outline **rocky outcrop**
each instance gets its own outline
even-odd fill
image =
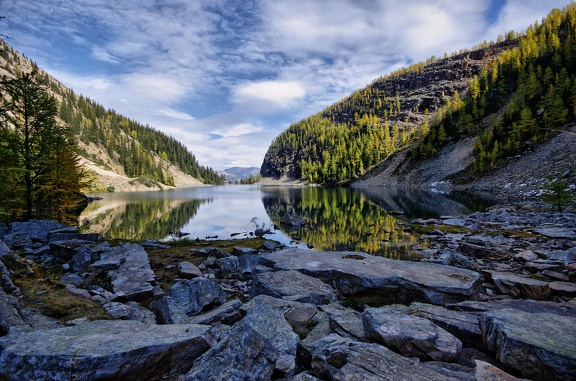
[[[545,309],[541,311],[528,311],[510,308],[482,313],[480,317],[480,327],[487,349],[495,354],[497,360],[521,373],[525,378],[544,380],[552,379],[561,380],[576,380],[576,328],[574,324],[576,317],[574,313],[559,312],[552,309]]]
[[[198,380],[202,379],[255,380],[283,379],[300,380],[339,379],[396,380],[429,380],[544,379],[576,380],[574,354],[576,307],[569,290],[576,278],[576,263],[571,255],[575,244],[566,237],[576,218],[573,214],[520,214],[501,207],[486,213],[417,221],[413,225],[424,225],[434,234],[425,236],[427,243],[422,262],[397,261],[361,253],[318,252],[296,248],[264,253],[235,248],[233,256],[211,247],[197,252],[204,258],[197,278],[177,279],[167,296],[156,291],[142,303],[131,301],[126,293],[107,286],[85,285],[96,272],[111,280],[121,268],[147,269],[144,248],[135,244],[111,245],[88,243],[76,248],[71,260],[60,265],[69,271],[61,280],[73,294],[99,301],[115,321],[94,321],[79,319],[62,324],[23,307],[15,293],[0,292],[0,379],[86,379]],[[529,237],[479,234],[476,230],[488,227],[509,230],[519,229]],[[234,272],[223,272],[217,260],[235,257],[242,266]],[[538,293],[541,283],[531,284],[531,273],[548,286],[548,293]],[[30,257],[51,261],[49,252]],[[72,269],[82,272],[90,256],[89,273],[73,273]],[[547,300],[514,300],[535,295]],[[147,308],[153,298],[152,311]]]
[[[336,296],[332,287],[318,279],[304,274],[298,271],[291,270],[287,271],[270,272],[258,274],[254,277],[252,288],[252,297],[262,294],[295,301],[319,305],[331,303],[336,301]]]
[[[75,326],[48,330],[22,331],[12,332],[7,336],[0,338],[0,365],[2,379],[11,380],[28,380],[37,379],[90,381],[99,380],[157,380],[178,375],[189,369],[191,363],[208,349],[213,340],[209,331],[210,326],[192,325],[145,325],[136,321],[89,321]]]
[[[389,307],[369,308],[364,311],[363,316],[364,327],[367,335],[371,336],[374,340],[383,344],[387,347],[407,357],[417,357],[423,360],[432,360],[450,362],[455,361],[462,350],[462,343],[455,337],[426,318],[408,315]]]
[[[392,302],[401,303],[420,301],[435,304],[444,304],[477,297],[480,284],[480,274],[469,270],[432,264],[394,260],[361,253],[331,252],[317,252],[309,250],[292,248],[262,255],[262,263],[277,270],[296,270],[334,285],[340,295],[361,300],[369,300],[383,304]]]
[[[409,381],[436,380],[455,381],[459,379],[449,377],[423,366],[417,361],[402,356],[379,344],[359,342],[332,334],[320,340],[313,346],[312,359],[312,369],[314,374],[318,375],[320,379],[347,380],[368,380],[372,381],[387,380],[402,380]]]

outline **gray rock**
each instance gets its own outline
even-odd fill
[[[0,259],[0,288],[4,289],[6,292],[17,295],[20,295],[20,291],[18,287],[13,283],[10,277],[10,273],[8,269]]]
[[[549,283],[549,287],[552,295],[556,296],[572,298],[576,298],[576,283],[564,282],[554,281]]]
[[[90,267],[95,270],[104,270],[102,271],[111,270],[117,270],[120,266],[126,259],[123,254],[122,250],[114,249],[110,249],[102,253],[99,260],[94,262]]]
[[[323,306],[321,306],[321,310],[327,314],[329,321],[329,325],[332,331],[333,332],[343,337],[348,337],[354,340],[363,341],[367,339],[363,323],[362,314],[351,309],[343,307],[342,305],[336,303]]]
[[[246,317],[234,325],[226,337],[194,363],[191,371],[182,380],[270,380],[273,372],[276,370],[289,375],[295,368],[295,357],[298,338],[280,312],[274,309],[267,303],[263,301],[257,301],[249,307]]]
[[[269,340],[243,320],[232,326],[226,337],[194,362],[193,366],[187,374],[179,378],[180,381],[216,380],[258,380],[265,381],[270,380],[275,369],[275,365],[280,355]]]
[[[93,252],[88,246],[84,246],[77,251],[73,256],[69,263],[71,270],[76,273],[82,274],[90,271],[90,265],[92,261],[93,256]]]
[[[146,299],[153,296],[154,285],[155,281],[155,275],[151,268],[148,256],[145,250],[140,246],[136,244],[128,244],[111,249],[115,252],[124,259],[124,260],[116,270],[112,272],[111,279],[112,288],[114,293],[123,292],[126,296],[128,300],[138,301]]]
[[[575,317],[552,309],[546,310],[550,312],[525,311],[509,308],[483,313],[480,317],[480,329],[488,350],[494,353],[496,357],[501,363],[518,371],[526,378],[545,380],[576,380],[576,334]]]
[[[574,263],[576,262],[576,249],[573,248],[569,250],[558,250],[547,252],[545,253],[546,259],[551,260],[559,261],[562,262],[567,265],[567,264]]]
[[[4,241],[0,240],[0,259],[6,255],[12,252],[8,246]]]
[[[281,217],[280,222],[281,223],[285,225],[299,227],[304,226],[307,224],[305,220],[300,216],[292,214],[286,214]]]
[[[456,360],[462,350],[462,343],[456,337],[434,324],[428,319],[407,315],[388,307],[369,308],[364,311],[363,316],[364,327],[366,334],[387,347],[407,357],[417,357],[424,360],[431,360],[451,362]]]
[[[128,312],[128,320],[133,320],[141,322],[145,324],[156,324],[156,318],[153,312],[146,308],[141,306],[136,302],[130,301],[125,304]]]
[[[39,311],[32,309],[28,309],[23,306],[20,300],[12,295],[7,295],[0,286],[0,321],[2,321],[9,327],[44,329],[55,328],[60,326],[58,320],[44,316]]]
[[[180,262],[177,266],[178,274],[181,278],[188,279],[190,279],[198,277],[202,277],[203,275],[202,271],[196,266],[190,262],[186,261],[182,261],[184,262]]]
[[[197,315],[192,316],[188,318],[191,323],[208,325],[206,324],[213,324],[218,322],[222,322],[230,325],[241,318],[239,310],[242,305],[241,301],[237,299],[233,299],[221,305],[204,313]]]
[[[11,234],[28,236],[33,241],[45,243],[48,243],[49,232],[56,231],[60,229],[70,229],[70,227],[50,220],[37,220],[33,219],[25,222],[13,222],[11,226],[12,227]],[[76,232],[79,230],[73,228]]]
[[[465,347],[471,347],[481,350],[483,343],[479,327],[478,318],[478,314],[463,311],[451,310],[441,306],[419,303],[412,303],[407,312],[410,315],[428,319],[438,326],[450,333],[460,340]]]
[[[201,313],[203,311],[209,310],[222,304],[226,301],[226,296],[221,286],[213,281],[205,278],[197,278],[190,280],[185,280],[175,283],[171,288],[170,295],[178,305],[182,307],[187,315],[193,315]]]
[[[361,303],[366,299],[383,304],[390,304],[391,302],[408,304],[414,301],[443,305],[449,303],[478,298],[480,285],[480,274],[469,270],[433,264],[395,260],[361,253],[331,252],[317,252],[309,250],[292,248],[262,255],[261,263],[277,270],[296,270],[334,285],[342,296],[352,297]]]
[[[192,362],[208,349],[213,340],[208,330],[209,326],[191,325],[147,325],[134,321],[120,321],[95,321],[58,329],[29,331],[11,331],[7,336],[0,338],[0,345],[3,349],[0,355],[0,366],[2,378],[8,380],[27,380],[36,379],[69,380],[72,375],[77,381],[100,380],[142,380],[174,377],[188,370]]]
[[[71,284],[75,286],[79,286],[80,285],[84,282],[84,278],[76,274],[72,273],[68,273],[61,277],[59,282],[62,284]]]
[[[551,238],[557,238],[576,239],[576,232],[572,229],[561,227],[544,227],[533,230],[536,232],[546,237]]]
[[[236,273],[240,271],[240,267],[238,257],[234,256],[227,256],[229,257],[215,259],[215,266],[219,269],[221,274],[223,275],[225,274]]]
[[[70,228],[71,231],[67,232],[60,230],[56,232],[52,232],[49,234],[48,241],[50,243],[62,241],[76,241],[76,240],[88,242],[96,242],[100,241],[100,235],[97,233],[80,233],[74,228]]]
[[[123,303],[115,302],[107,302],[102,305],[105,311],[109,313],[114,319],[128,319],[129,314],[128,310],[124,304]]]
[[[170,296],[165,296],[160,299],[156,301],[152,302],[151,307],[156,317],[156,321],[160,324],[186,324],[190,323],[189,317],[187,316],[185,311],[183,307],[179,304]]]
[[[31,247],[33,243],[29,235],[24,233],[11,233],[4,236],[3,240],[10,249],[17,250],[29,247]]]
[[[332,334],[320,340],[313,345],[312,374],[320,379],[340,380],[393,381],[397,380],[408,381],[436,380],[451,381],[457,381],[456,378],[448,377],[422,365],[417,361],[406,358],[378,344],[358,342]]]
[[[517,298],[528,298],[538,300],[547,299],[550,295],[549,283],[515,274],[505,272],[487,271],[490,275],[499,292]]]
[[[293,270],[282,271],[263,273],[256,275],[253,282],[251,293],[252,297],[263,294],[279,298],[318,305],[326,304],[335,302],[337,299],[332,288],[328,285],[320,280]]]

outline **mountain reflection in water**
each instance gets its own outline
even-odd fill
[[[124,239],[137,241],[143,239],[172,240],[171,232],[190,233],[186,236],[191,239],[218,236],[218,239],[245,238],[257,228],[271,229],[271,234],[267,238],[289,245],[309,245],[318,250],[334,250],[361,251],[393,258],[410,259],[414,253],[412,248],[417,242],[419,237],[408,229],[404,229],[406,219],[437,217],[444,215],[460,215],[483,209],[492,203],[468,194],[445,195],[428,191],[376,188],[361,190],[345,188],[321,188],[247,185],[192,188],[172,191],[101,194],[102,200],[92,202],[80,217],[81,230],[85,232],[98,232],[106,238]],[[303,228],[293,228],[279,224],[281,217],[287,214],[294,214],[302,217],[308,223]],[[399,217],[390,211],[405,213]]]

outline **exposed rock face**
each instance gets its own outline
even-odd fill
[[[408,357],[417,357],[423,360],[449,361],[455,361],[462,349],[462,343],[455,337],[443,329],[437,326],[428,319],[407,315],[388,307],[369,308],[364,311],[363,316],[364,327],[367,334],[390,349]]]
[[[194,325],[147,325],[133,321],[96,321],[58,329],[39,331],[24,331],[12,332],[7,336],[0,338],[0,367],[5,380],[29,380],[36,379],[93,381],[98,380],[157,380],[178,375],[187,370],[192,362],[209,348],[209,344],[213,341],[208,326]]]
[[[269,380],[275,369],[288,374],[295,368],[296,347],[299,339],[281,313],[264,301],[254,300],[245,317],[231,329],[224,339],[195,362],[191,371],[185,376],[183,380],[206,380],[210,379],[227,380]]]
[[[263,263],[277,270],[297,270],[308,275],[319,278],[328,283],[333,283],[342,296],[368,297],[380,299],[382,305],[392,302],[403,303],[409,301],[420,301],[435,304],[443,304],[460,301],[477,297],[480,284],[480,274],[473,271],[446,266],[424,263],[401,261],[359,253],[331,252],[317,252],[300,249],[288,249],[262,255],[261,259]]]
[[[324,283],[320,280],[306,275],[298,271],[291,270],[287,271],[270,272],[259,274],[255,277],[252,288],[252,296],[263,294],[275,297],[280,298],[318,305],[331,303],[336,301],[336,296],[332,287]]]
[[[511,40],[485,48],[457,55],[426,65],[420,70],[403,74],[393,78],[375,80],[372,85],[374,96],[385,99],[392,99],[398,96],[401,107],[400,113],[386,115],[390,125],[396,124],[402,127],[416,127],[421,125],[425,119],[425,110],[429,111],[431,117],[451,97],[457,92],[463,97],[473,76],[478,75],[486,63],[498,56],[503,50],[517,45],[517,41]],[[260,170],[261,176],[278,179],[283,177],[294,178],[300,178],[299,164],[302,154],[300,146],[295,148],[274,143],[269,147]],[[373,114],[385,119],[383,113],[374,109],[367,103],[360,106],[356,105],[352,102],[343,102],[336,112],[324,112],[322,116],[337,123],[354,123],[355,114],[362,115],[369,109]]]
[[[135,300],[133,301],[143,300],[152,296],[153,294],[155,279],[155,275],[151,268],[148,256],[145,250],[140,246],[136,244],[127,244],[112,249],[109,254],[112,258],[118,256],[121,263],[118,268],[112,273],[111,280],[114,293],[123,292],[129,300]]]
[[[404,357],[378,344],[358,342],[332,334],[318,341],[313,347],[312,370],[322,379],[345,380],[366,380],[373,381],[390,380],[418,381],[425,380],[435,380],[456,381],[456,378],[449,377],[423,366],[416,361]]]
[[[526,311],[510,308],[486,312],[480,316],[480,329],[488,349],[496,354],[496,358],[504,364],[520,372],[525,378],[544,380],[552,379],[563,380],[576,380],[576,325],[576,315],[554,313],[545,309],[546,312]]]
[[[226,300],[226,296],[221,286],[211,280],[203,278],[197,278],[190,280],[186,280],[175,283],[171,288],[170,295],[175,301],[179,305],[183,308],[185,313],[189,315],[198,314],[203,310],[223,304]]]

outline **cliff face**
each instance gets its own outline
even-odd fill
[[[466,95],[469,83],[475,75],[479,75],[483,67],[498,56],[504,50],[518,46],[518,40],[508,40],[487,47],[459,54],[424,65],[415,65],[401,74],[379,78],[365,88],[356,92],[321,112],[318,116],[324,121],[330,121],[335,125],[346,125],[353,126],[358,123],[358,116],[375,115],[382,125],[385,119],[390,127],[400,133],[416,133],[427,118],[433,118],[439,109],[457,94],[462,98]],[[309,152],[309,148],[302,148],[302,144],[296,146],[279,143],[278,138],[269,148],[264,158],[260,173],[263,177],[299,179],[303,176],[300,164]],[[304,145],[308,143],[306,139],[313,141],[317,137],[309,135],[305,138]],[[303,124],[313,124],[318,122],[305,120]],[[399,140],[401,136],[391,137]],[[287,131],[295,127],[293,124]]]

